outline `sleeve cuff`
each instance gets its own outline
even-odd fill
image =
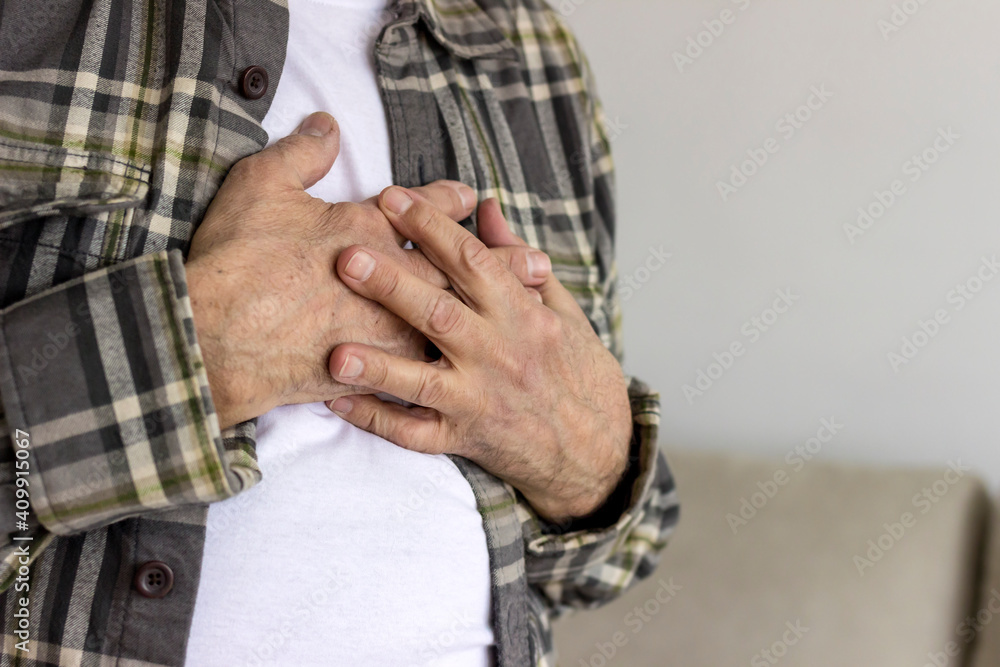
[[[631,528],[642,521],[645,506],[655,479],[660,461],[656,440],[659,412],[658,394],[653,393],[641,381],[632,379],[628,385],[633,419],[633,432],[628,466],[619,484],[602,507],[590,515],[562,524],[551,523],[541,518],[523,501],[517,504],[522,517],[526,547],[529,555],[543,560],[550,558],[566,563],[568,553],[584,549],[601,551],[603,546],[612,551],[622,535],[627,535]]]

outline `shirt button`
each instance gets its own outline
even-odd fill
[[[138,593],[144,597],[156,599],[165,597],[173,587],[174,575],[170,567],[161,561],[149,561],[138,568],[134,577],[133,584]]]
[[[266,94],[268,86],[268,74],[264,67],[254,65],[246,68],[240,76],[240,88],[242,95],[251,100],[256,100],[262,97]]]

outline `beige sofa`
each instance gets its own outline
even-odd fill
[[[558,620],[554,629],[563,667],[644,666],[696,667],[769,666],[844,667],[1000,666],[1000,560],[989,547],[993,510],[983,483],[958,460],[930,469],[898,469],[837,465],[814,460],[801,464],[668,449],[682,503],[681,522],[656,573],[613,604]]]

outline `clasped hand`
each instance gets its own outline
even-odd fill
[[[304,192],[329,171],[339,151],[339,129],[331,115],[320,113],[309,116],[294,134],[237,163],[222,185],[192,241],[185,268],[194,322],[220,427],[225,428],[261,415],[276,406],[331,400],[359,389],[336,382],[327,371],[330,354],[339,343],[362,342],[407,358],[424,359],[427,342],[423,334],[382,306],[349,290],[337,276],[334,263],[342,250],[354,243],[366,243],[430,283],[444,289],[449,279],[417,250],[404,250],[405,239],[392,228],[374,198],[363,203],[327,203]],[[416,190],[452,221],[468,218],[476,201],[472,190],[458,182],[440,181]],[[528,285],[537,284],[548,265],[532,261],[544,255],[525,248],[500,248],[495,255]]]
[[[259,416],[279,405],[324,401],[347,420],[409,450],[462,455],[518,488],[542,516],[555,522],[586,515],[598,508],[622,477],[631,437],[631,414],[623,373],[567,290],[553,277],[547,256],[528,247],[509,231],[495,199],[478,207],[478,239],[456,222],[468,218],[476,204],[473,190],[457,182],[441,181],[409,190],[392,186],[364,204],[323,202],[304,192],[329,171],[339,151],[339,129],[331,116],[320,113],[309,116],[293,135],[236,164],[222,185],[192,241],[186,271],[195,326],[221,428]],[[408,408],[370,395],[384,391],[414,404]],[[425,354],[429,339],[443,355],[434,361]],[[402,248],[407,238],[419,245],[419,251]]]
[[[392,186],[383,191],[377,203],[398,233],[418,244],[425,256],[447,276],[453,292],[422,278],[395,257],[368,246],[353,245],[340,253],[336,268],[344,283],[358,294],[379,303],[424,334],[444,355],[433,362],[408,358],[357,341],[337,346],[331,357],[331,375],[342,383],[390,394],[415,405],[407,407],[369,395],[344,396],[330,403],[331,409],[358,426],[406,448],[432,454],[449,453],[464,456],[516,487],[543,518],[558,522],[587,515],[597,509],[616,486],[626,466],[632,426],[627,389],[621,366],[600,340],[570,293],[551,274],[529,291],[489,247],[525,247],[524,242],[509,231],[496,199],[484,202],[478,210],[478,239],[442,212],[419,192]]]

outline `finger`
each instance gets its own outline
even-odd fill
[[[542,303],[558,314],[578,320],[589,325],[589,321],[571,293],[561,283],[554,274],[550,274],[542,284],[534,286],[542,299]]]
[[[474,190],[461,182],[448,180],[439,180],[426,185],[412,188],[410,191],[421,197],[448,217],[457,222],[464,220],[469,217],[475,208],[477,200],[477,196]]]
[[[511,299],[524,292],[521,286],[482,242],[461,226],[446,217],[421,198],[412,196],[408,190],[393,185],[383,191],[380,197],[380,206],[388,219],[403,235],[417,243],[428,258],[449,276],[452,285],[466,303],[478,310],[489,313],[500,307],[507,311],[512,304]]]
[[[351,424],[391,442],[403,448],[428,454],[459,453],[450,451],[451,447],[447,437],[447,428],[440,413],[428,408],[418,406],[409,408],[368,395],[355,395],[338,399],[328,404],[329,408]]]
[[[552,274],[550,261],[547,255],[535,250],[541,257],[533,258],[530,254],[524,259],[537,261],[540,266],[544,260],[545,265],[537,268],[540,279],[527,282],[522,278],[521,269],[510,267],[525,286],[534,287],[532,296],[560,314],[587,321],[586,317],[571,294]],[[492,198],[483,202],[479,207],[477,218],[479,238],[496,253],[500,249],[495,246],[505,246],[512,250],[528,247],[525,241],[511,231],[497,199]],[[511,262],[519,262],[522,258],[515,256],[511,258]],[[527,270],[529,274],[533,273],[534,265]]]
[[[491,252],[497,257],[501,264],[509,269],[525,287],[541,285],[551,273],[551,262],[546,254],[525,246],[492,247]],[[402,251],[402,264],[407,270],[431,284],[442,289],[450,288],[450,280],[446,274],[431,263],[420,249],[407,249]]]
[[[509,246],[494,247],[490,250],[499,260],[501,264],[510,270],[524,286],[530,286],[541,285],[551,273],[551,262],[546,254],[525,246]]]
[[[393,355],[374,347],[349,342],[335,348],[330,357],[330,371],[333,378],[345,384],[378,390],[417,405],[431,408],[449,414],[455,414],[462,404],[457,376],[445,365],[428,363]]]
[[[561,314],[589,322],[572,295],[552,274],[550,258],[546,254],[536,250],[523,250],[529,248],[525,241],[512,232],[504,215],[499,200],[491,197],[480,204],[477,213],[477,230],[480,240],[496,254],[501,261],[516,275],[523,285],[534,288],[528,290],[532,297]]]
[[[432,285],[441,289],[447,289],[450,285],[450,280],[446,274],[435,266],[419,249],[403,249],[400,257],[400,261],[404,269]]]
[[[437,288],[407,271],[390,257],[371,249],[355,245],[344,250],[337,259],[337,271],[343,282],[356,293],[378,302],[422,333],[442,351],[454,364],[459,359],[465,359],[467,350],[491,349],[493,335],[485,320],[448,291]],[[509,280],[514,280],[508,271]],[[518,285],[518,291],[525,291]]]
[[[525,246],[492,247],[491,251],[517,278],[526,287],[542,284],[551,272],[551,262],[546,254]],[[437,287],[444,289],[450,287],[450,280],[445,273],[433,265],[419,249],[403,249],[403,264],[410,272]]]
[[[276,185],[301,190],[308,189],[327,174],[337,158],[340,148],[340,134],[338,122],[331,115],[324,112],[317,112],[307,116],[293,134],[283,138],[259,153],[246,159],[267,171],[260,175],[267,185]]]
[[[481,241],[490,248],[501,246],[527,246],[526,242],[512,232],[504,216],[498,199],[490,198],[480,204],[477,214],[477,234]]]
[[[424,199],[454,221],[459,222],[469,217],[475,207],[476,201],[476,194],[474,190],[460,182],[448,180],[438,180],[423,186],[412,188],[412,191]],[[396,230],[392,229],[400,246],[404,245],[408,240]],[[364,203],[378,209],[378,196],[367,199]]]
[[[503,214],[499,201],[495,198],[490,198],[480,204],[477,213],[477,232],[479,239],[497,255],[501,262],[511,270],[525,286],[540,284],[551,272],[551,263],[547,255],[536,250],[529,248],[525,242],[511,231]]]

